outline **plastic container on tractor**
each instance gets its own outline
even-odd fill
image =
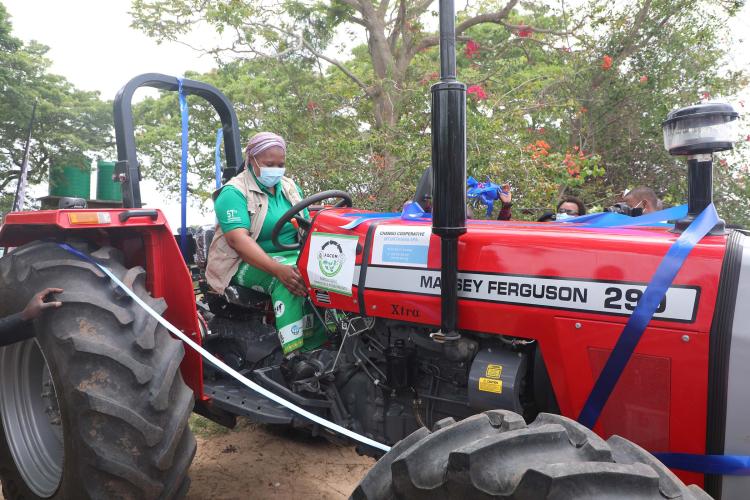
[[[122,191],[120,187],[120,183],[115,181],[113,177],[114,175],[116,163],[115,162],[99,160],[97,166],[96,200],[122,201]]]
[[[49,194],[52,196],[81,198],[88,199],[90,194],[90,184],[91,168],[83,162],[79,165],[68,165],[60,166],[54,165],[50,167]]]

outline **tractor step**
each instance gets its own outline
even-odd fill
[[[233,380],[223,380],[219,381],[204,381],[204,393],[212,398],[211,405],[234,415],[245,416],[258,423],[271,424],[290,424],[294,418],[294,414],[290,410],[275,402],[258,394]]]

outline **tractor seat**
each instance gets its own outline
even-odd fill
[[[225,288],[224,297],[229,303],[244,307],[256,307],[272,298],[270,296],[262,292],[246,287],[234,284],[231,284]]]
[[[259,308],[263,306],[263,303],[271,299],[270,295],[242,286],[232,284],[225,288],[223,299],[230,303],[240,307]],[[196,231],[195,236],[195,262],[201,270],[205,271],[208,260],[208,250],[214,237],[214,226],[203,226]],[[205,290],[213,295],[215,293]],[[220,295],[214,295],[218,298]]]
[[[223,298],[229,303],[242,307],[249,308],[257,308],[270,299],[269,295],[240,285],[230,284],[225,290]],[[203,226],[196,231],[195,236],[196,248],[195,261],[199,268],[205,271],[207,264],[209,249],[215,233],[214,226]]]
[[[209,249],[215,233],[214,226],[205,225],[199,228],[194,234],[195,247],[194,262],[199,268],[205,270],[207,263]]]
[[[412,201],[417,202],[422,208],[426,209],[432,205],[433,180],[432,167],[427,167],[424,171],[417,185],[415,195]]]

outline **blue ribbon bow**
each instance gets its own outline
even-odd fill
[[[494,202],[501,198],[499,193],[508,194],[502,187],[490,181],[489,176],[486,182],[479,182],[471,176],[467,180],[468,189],[467,194],[468,199],[477,199],[482,203],[486,205],[486,217],[491,218],[494,207]]]

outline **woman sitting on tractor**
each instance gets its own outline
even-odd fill
[[[213,290],[221,294],[231,284],[245,287],[271,295],[276,318],[276,326],[284,354],[287,355],[303,347],[307,350],[319,347],[326,339],[323,326],[315,323],[309,305],[305,300],[306,286],[296,266],[299,250],[284,251],[276,247],[271,240],[272,229],[281,216],[302,199],[302,192],[293,180],[285,176],[286,143],[282,137],[269,132],[261,132],[252,137],[245,150],[245,169],[213,194],[214,205],[218,223],[210,248],[206,272],[207,281]],[[290,223],[285,223],[278,239],[280,244],[293,244],[298,237],[297,228]]]

